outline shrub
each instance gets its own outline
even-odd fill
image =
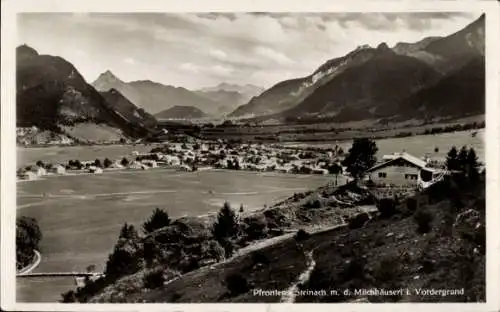
[[[339,276],[342,280],[347,281],[355,279],[364,279],[365,275],[366,267],[366,259],[365,259],[358,255],[355,255],[348,264],[344,266],[344,267],[340,273],[340,276]]]
[[[246,228],[245,229],[245,233],[248,239],[251,240],[255,240],[266,237],[268,232],[267,221],[264,216],[254,216],[245,219]]]
[[[382,198],[377,204],[377,208],[380,213],[381,217],[389,217],[395,214],[397,210],[396,209],[396,203],[394,199],[390,198]]]
[[[103,161],[104,168],[108,168],[112,165],[112,161],[108,158],[105,158],[104,163]]]
[[[311,236],[309,233],[302,229],[301,229],[295,234],[294,239],[297,241],[303,241],[307,239]]]
[[[375,268],[373,273],[373,277],[379,282],[389,282],[397,278],[398,273],[399,269],[399,259],[394,258],[390,257],[389,258],[385,258],[381,260]]]
[[[422,209],[417,211],[416,211],[414,215],[414,220],[416,221],[417,225],[417,231],[422,234],[430,232],[431,228],[431,224],[433,220],[433,215],[428,211]]]
[[[245,277],[244,277],[240,274],[233,273],[233,274],[228,275],[225,280],[226,284],[226,286],[231,296],[235,296],[248,292],[250,289],[249,285]]]
[[[149,267],[152,265],[158,254],[158,250],[153,239],[148,238],[143,244],[143,257],[147,266]]]
[[[144,287],[150,289],[155,289],[161,287],[165,281],[165,278],[162,269],[155,269],[150,271],[145,274],[143,279]]]
[[[143,224],[143,231],[147,234],[159,229],[170,225],[171,221],[170,217],[169,217],[168,213],[161,209],[157,208],[153,211],[153,212],[152,216]]]
[[[62,298],[61,302],[64,303],[72,303],[77,302],[76,294],[75,293],[73,290],[70,290],[66,292],[61,294]]]
[[[321,208],[322,206],[322,204],[319,198],[312,198],[308,200],[304,205],[305,208]]]
[[[304,198],[304,194],[302,193],[294,193],[293,197],[293,201],[297,202]]]
[[[368,214],[369,213],[364,212],[359,214],[358,214],[350,218],[348,222],[349,226],[349,228],[354,229],[360,228],[363,227],[370,218]]]
[[[124,157],[123,157],[120,163],[121,163],[121,165],[125,167],[129,165],[130,163],[128,159]]]
[[[269,258],[261,251],[254,251],[256,252],[252,253],[252,259],[254,264],[261,264],[268,265],[270,262]]]
[[[418,201],[414,198],[408,198],[406,201],[406,206],[408,210],[413,212],[417,210],[418,206]]]

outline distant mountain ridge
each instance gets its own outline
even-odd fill
[[[115,76],[112,72],[108,70],[99,76],[92,84],[98,91],[107,91],[114,88],[140,107],[152,114],[155,114],[170,107],[177,106],[192,106],[205,109],[208,112],[214,112],[217,108],[217,103],[207,98],[200,96],[193,92],[181,87],[177,87],[169,86],[148,80],[142,80],[129,82],[125,82]]]
[[[426,42],[420,48],[412,51],[399,49],[397,44],[394,50],[398,53],[400,53],[417,58],[427,63],[437,70],[445,74],[457,68],[461,67],[477,56],[484,56],[485,50],[485,16],[483,13],[479,18],[462,29],[446,37],[436,37],[426,38],[418,43]]]
[[[123,118],[129,122],[138,124],[143,127],[151,130],[155,129],[157,125],[157,121],[155,117],[147,112],[143,109],[138,107],[130,101],[118,91],[114,89],[110,89],[109,91],[100,93],[116,112],[120,114]]]
[[[207,117],[208,115],[199,109],[195,107],[189,106],[175,106],[160,112],[154,116],[159,119],[195,119]]]
[[[409,94],[418,90],[424,86],[436,82],[442,75],[423,62],[414,58],[397,54],[382,43],[375,49],[365,49],[371,52],[369,58],[357,66],[352,66],[345,69],[342,74],[335,77],[323,85],[316,88],[314,92],[294,107],[282,113],[286,117],[304,116],[305,115],[332,116],[339,121],[347,120],[352,121],[368,119],[375,117],[382,117]]]
[[[398,43],[391,50],[384,42],[375,48],[363,45],[344,56],[332,59],[326,62],[308,76],[279,82],[231,113],[230,117],[259,117],[255,120],[275,119],[288,120],[299,119],[306,116],[313,118],[327,117],[339,122],[387,117],[407,118],[437,114],[447,116],[456,115],[451,104],[439,104],[435,99],[446,95],[437,96],[433,94],[434,99],[423,99],[424,94],[428,96],[437,92],[452,92],[450,84],[455,83],[457,88],[463,88],[465,84],[459,82],[457,75],[468,73],[467,77],[477,77],[481,75],[480,62],[472,60],[484,59],[484,26],[485,18],[484,14],[475,21],[453,34],[441,37],[428,37],[414,43]],[[484,97],[473,102],[471,108],[461,107],[461,114],[476,113],[484,113]],[[417,105],[411,98],[413,94],[419,94],[419,99],[443,107],[439,109],[425,105]],[[423,92],[428,88],[434,88],[434,91]],[[440,87],[439,81],[448,81]],[[421,111],[429,110],[429,115]]]
[[[142,108],[151,113],[156,114],[169,108],[176,106],[192,106],[212,116],[222,116],[234,110],[237,106],[242,104],[249,100],[251,96],[258,93],[261,89],[252,85],[240,86],[223,83],[215,87],[202,89],[197,91],[192,91],[182,87],[175,87],[148,80],[144,80],[125,82],[120,79],[108,70],[100,75],[92,84],[98,91],[107,91],[111,89],[115,89]]]
[[[233,84],[222,82],[216,86],[212,87],[203,88],[198,91],[205,92],[223,91],[230,92],[237,92],[249,99],[262,93],[266,89],[251,84],[241,85]]]
[[[485,110],[485,62],[484,58],[479,56],[472,59],[465,65],[448,73],[440,80],[435,84],[421,90],[409,96],[400,103],[401,112],[407,111],[412,113],[414,117],[429,120],[436,116],[453,117],[461,118],[461,117],[484,114]],[[405,116],[403,113],[399,116]]]
[[[106,131],[115,138],[127,136],[132,137],[140,137],[147,134],[149,130],[142,125],[140,117],[133,121],[128,120],[125,114],[121,113],[98,92],[86,82],[79,72],[72,64],[60,57],[47,55],[41,55],[34,49],[26,45],[21,45],[16,49],[17,59],[17,125],[21,127],[28,127],[35,126],[41,129],[58,132],[65,131],[64,129],[74,128],[81,124],[107,125]],[[106,137],[95,139],[107,141]],[[109,131],[115,132],[112,135]]]
[[[288,80],[279,83],[264,92],[259,96],[251,100],[248,104],[238,107],[230,116],[239,117],[247,115],[269,115],[282,112],[291,109],[307,99],[311,95],[319,88],[342,74],[350,68],[357,67],[373,58],[381,51],[388,50],[387,44],[381,44],[378,48],[373,48],[366,45],[361,46],[344,56],[332,59],[322,65],[310,75],[306,77]]]

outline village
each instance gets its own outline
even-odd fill
[[[337,146],[330,148],[290,148],[257,144],[240,144],[205,142],[193,143],[171,143],[158,147],[153,148],[149,153],[139,153],[135,151],[130,155],[125,155],[122,159],[71,160],[66,163],[46,164],[39,160],[36,164],[18,169],[17,173],[18,181],[28,181],[37,180],[43,177],[76,174],[100,174],[104,172],[126,170],[152,170],[158,168],[170,169],[187,172],[207,170],[237,170],[261,172],[272,172],[286,174],[308,174],[333,175],[335,186],[341,180],[346,182],[353,179],[342,163],[345,157],[345,152]],[[445,159],[432,159],[428,157],[419,158],[404,152],[396,152],[384,156],[365,172],[362,178],[366,185],[373,187],[392,188],[425,188],[442,178],[446,171]]]

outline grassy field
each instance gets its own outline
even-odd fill
[[[402,122],[392,122],[382,123],[378,120],[367,120],[343,123],[329,122],[299,123],[256,125],[247,125],[243,124],[212,128],[208,127],[202,129],[201,135],[207,138],[239,139],[243,140],[272,142],[309,141],[342,140],[352,140],[353,138],[369,136],[379,138],[388,138],[397,136],[406,133],[411,136],[424,133],[427,130],[438,127],[473,125],[473,123],[480,124],[484,121],[484,115],[479,115],[451,120],[435,120],[424,124],[421,120],[410,120]]]
[[[242,202],[246,210],[262,208],[265,204],[269,205],[297,192],[315,188],[326,183],[332,177],[299,175],[300,176],[262,173],[227,171],[208,171],[192,173],[183,173],[159,169],[151,171],[129,171],[90,176],[65,176],[18,184],[18,214],[37,218],[44,236],[40,246],[42,257],[42,262],[35,272],[69,271],[81,271],[91,264],[95,264],[98,270],[102,270],[108,255],[115,243],[121,226],[126,222],[139,226],[151,213],[155,207],[165,208],[174,219],[185,215],[194,216],[217,212],[226,199],[237,209]],[[20,297],[30,301],[37,300],[54,301],[60,298],[61,280],[43,283],[43,291],[33,292],[27,282],[37,288],[43,282],[23,280],[19,289]],[[22,293],[37,294],[35,299]],[[70,283],[65,290],[72,288]]]
[[[421,135],[409,137],[384,139],[376,140],[378,150],[377,157],[397,152],[405,151],[417,157],[421,157],[427,154],[432,157],[445,158],[447,153],[453,145],[459,148],[464,145],[474,148],[479,159],[484,162],[485,152],[484,129],[479,130],[463,131],[458,132],[444,133],[432,135]],[[337,145],[341,147],[346,152],[352,144],[350,141],[332,141],[330,142],[292,142],[283,144],[287,146],[305,147],[309,146],[320,147],[331,147]],[[477,132],[476,136],[472,136],[473,132]],[[438,152],[435,152],[435,148],[438,148]]]
[[[149,145],[139,144],[137,145],[112,145],[78,146],[58,147],[60,146],[48,147],[17,147],[17,167],[36,163],[39,160],[46,162],[67,162],[74,159],[85,160],[94,160],[97,158],[103,159],[107,157],[111,159],[119,159],[125,156],[131,158],[133,150],[142,153],[148,152],[156,145]]]

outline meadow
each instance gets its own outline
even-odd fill
[[[470,148],[474,148],[480,161],[485,161],[485,144],[484,140],[485,130],[480,128],[480,130],[462,131],[429,135],[422,135],[400,138],[392,138],[376,140],[378,150],[377,157],[380,158],[384,155],[404,151],[418,157],[422,157],[426,155],[432,158],[439,158],[444,159],[448,151],[454,146],[460,148],[465,145]],[[284,143],[283,145],[291,147],[323,147],[328,148],[337,145],[347,152],[353,142],[349,141],[336,141],[326,142],[295,142]],[[474,132],[478,132],[475,136],[471,136]],[[438,151],[434,151],[437,147]]]
[[[79,146],[74,146],[32,147],[17,147],[17,166],[18,168],[24,165],[34,164],[39,160],[48,163],[62,162],[66,163],[70,160],[76,159],[83,160],[95,160],[97,157],[101,159],[107,157],[111,159],[119,159],[125,156],[131,158],[133,150],[142,153],[146,153],[157,145],[151,144],[138,144],[136,145],[101,145]]]
[[[147,171],[126,171],[92,175],[51,177],[37,181],[18,183],[17,214],[36,218],[42,230],[43,238],[40,245],[43,260],[33,272],[47,272],[84,271],[88,265],[95,264],[97,271],[102,271],[108,256],[114,246],[121,226],[126,222],[139,228],[155,207],[163,208],[174,218],[185,216],[197,216],[217,212],[225,201],[229,201],[236,210],[243,204],[245,210],[258,209],[286,198],[294,193],[316,188],[327,183],[332,178],[326,176],[292,175],[231,171],[205,171],[190,173],[178,172],[171,170],[158,169]],[[56,301],[60,299],[60,291],[64,284],[67,290],[73,287],[71,278],[45,279],[33,279],[18,279],[18,301]],[[39,290],[33,292],[33,287]]]

